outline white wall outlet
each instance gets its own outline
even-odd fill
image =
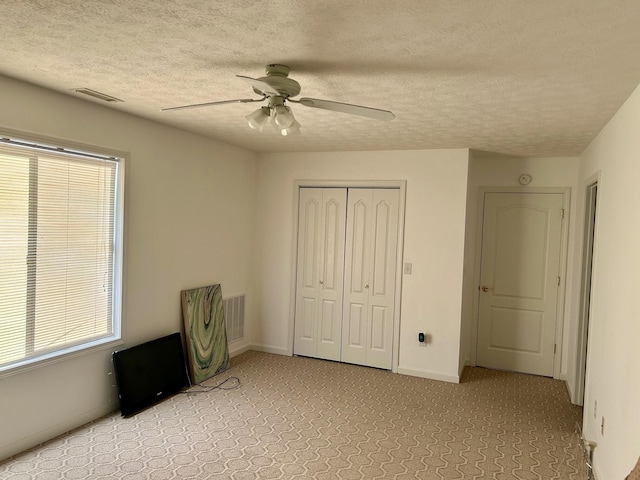
[[[404,265],[404,274],[409,275],[413,274],[412,273],[412,263],[405,262]]]

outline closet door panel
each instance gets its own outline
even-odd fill
[[[339,361],[341,354],[341,333],[343,298],[344,282],[344,256],[347,190],[343,188],[322,188],[322,206],[320,264],[319,295],[321,302],[319,315],[321,319],[318,326],[318,341],[316,357],[320,358]]]
[[[318,306],[320,297],[318,286],[320,249],[322,189],[299,189],[298,250],[296,284],[296,296],[294,353],[300,355],[315,356],[317,351]]]
[[[346,188],[300,188],[296,298],[294,354],[334,360],[340,360],[343,285],[346,208]]]
[[[342,362],[366,365],[368,317],[371,246],[372,223],[372,189],[350,189],[348,193],[345,262],[345,283],[342,348]]]
[[[372,191],[372,207],[373,213],[371,259],[371,284],[369,302],[368,348],[366,365],[381,368],[390,369],[392,365],[393,333],[394,321],[395,282],[397,243],[399,196],[399,191],[392,189],[377,189]]]

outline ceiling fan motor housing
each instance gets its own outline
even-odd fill
[[[300,84],[296,81],[288,77],[289,72],[290,70],[288,66],[277,64],[270,64],[265,67],[266,76],[257,79],[266,83],[281,94],[280,95],[285,98],[294,97],[300,93],[301,89]],[[260,95],[266,96],[268,97],[273,95],[270,93],[266,93],[254,88],[254,91]]]

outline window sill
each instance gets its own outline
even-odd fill
[[[104,350],[116,350],[119,346],[124,345],[124,340],[120,337],[109,337],[69,348],[65,350],[53,352],[45,355],[22,361],[17,362],[0,367],[0,379],[7,377],[24,373],[33,370],[43,368],[75,358],[83,356]]]

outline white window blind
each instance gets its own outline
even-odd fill
[[[119,338],[120,331],[121,225],[121,160],[100,155],[67,151],[44,146],[22,145],[4,138],[0,143],[0,371]]]

